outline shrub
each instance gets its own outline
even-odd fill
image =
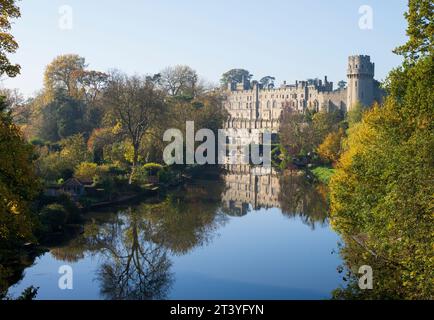
[[[49,232],[53,232],[60,231],[64,227],[67,222],[68,218],[68,213],[64,206],[60,204],[49,204],[42,209],[40,213],[40,219],[42,226],[43,230]]]
[[[78,179],[87,181],[91,181],[94,179],[98,172],[98,167],[96,163],[86,162],[82,162],[75,168],[74,175]]]

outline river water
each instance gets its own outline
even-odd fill
[[[331,297],[331,292],[343,283],[336,269],[343,263],[337,253],[339,237],[328,225],[326,195],[322,186],[309,184],[303,175],[296,172],[279,172],[272,171],[259,174],[248,166],[233,166],[219,179],[196,179],[158,201],[146,201],[136,204],[88,214],[84,232],[66,245],[53,248],[48,252],[36,258],[33,265],[25,269],[23,279],[9,289],[9,293],[15,296],[31,285],[39,287],[37,299],[327,299]],[[73,284],[71,289],[60,289],[59,280]],[[66,279],[58,270],[67,265],[66,270],[71,271]]]

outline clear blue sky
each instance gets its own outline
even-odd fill
[[[22,0],[20,4],[23,16],[14,24],[13,31],[20,45],[19,52],[11,58],[22,65],[22,74],[14,79],[4,81],[4,85],[11,88],[19,88],[26,96],[41,88],[44,68],[58,54],[75,53],[85,57],[91,69],[105,71],[114,67],[130,73],[156,73],[167,65],[184,64],[190,65],[206,80],[217,83],[222,73],[234,67],[247,68],[258,78],[267,75],[275,76],[279,83],[284,80],[292,81],[327,75],[335,82],[345,78],[347,56],[351,54],[369,54],[376,64],[376,79],[383,79],[391,69],[400,63],[401,59],[390,51],[405,40],[406,21],[403,16],[407,4],[407,0],[311,0],[307,1],[281,0],[241,1],[231,0],[158,0],[107,0],[103,1],[77,0]],[[359,25],[359,7],[366,4],[373,8],[374,25],[372,30],[360,30]],[[73,13],[73,30],[62,30],[59,26],[59,7],[65,4],[71,6]]]

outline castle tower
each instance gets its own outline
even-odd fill
[[[374,101],[374,73],[375,65],[370,60],[370,56],[364,55],[356,55],[354,56],[350,56],[348,60],[348,66],[347,75],[348,79],[347,100],[347,106],[348,112],[358,101],[364,106],[371,106]]]

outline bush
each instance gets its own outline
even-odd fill
[[[312,172],[319,181],[325,184],[328,184],[331,178],[334,174],[335,173],[335,169],[324,167],[318,167],[314,169],[313,168]]]
[[[63,205],[59,204],[49,204],[42,209],[40,213],[40,221],[42,225],[42,229],[47,232],[54,232],[59,231],[67,224],[69,214]]]
[[[75,168],[74,175],[77,178],[84,181],[93,181],[96,176],[98,172],[98,167],[96,163],[86,162],[82,162]]]
[[[341,147],[342,141],[345,135],[344,131],[341,127],[337,132],[332,132],[327,135],[322,143],[317,147],[317,152],[321,159],[325,163],[333,163],[337,162],[341,153]]]
[[[144,165],[143,164],[142,168],[151,175],[155,175],[156,174],[161,170],[164,168],[161,164],[155,163],[148,163]]]

